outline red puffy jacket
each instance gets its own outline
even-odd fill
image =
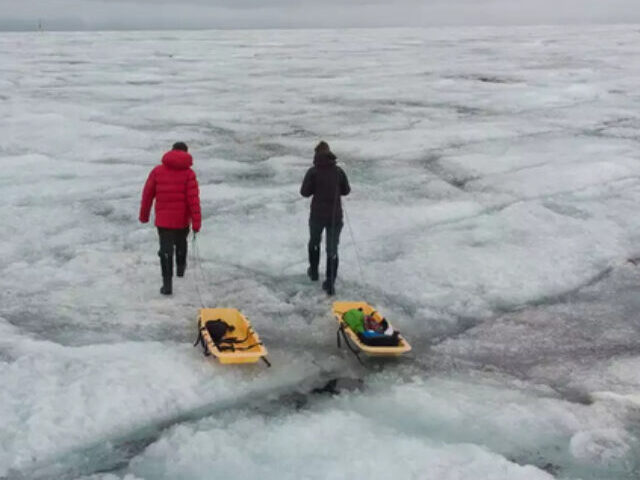
[[[148,223],[152,204],[155,197],[155,225],[162,228],[180,229],[188,227],[191,223],[194,231],[198,232],[201,227],[201,215],[198,184],[196,176],[191,167],[193,163],[192,157],[189,153],[179,150],[171,150],[163,156],[161,165],[156,166],[150,173],[143,189],[139,218],[142,223]]]

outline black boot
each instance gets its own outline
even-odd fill
[[[333,296],[335,293],[335,289],[334,284],[329,281],[330,280],[325,280],[322,284],[322,289],[328,294],[326,295]]]
[[[184,273],[186,268],[186,263],[184,264],[177,264],[177,271],[176,273],[177,277],[184,277]]]
[[[338,263],[338,258],[337,256],[327,259],[326,268],[326,279],[322,285],[323,290],[330,296],[335,295],[335,280],[337,276]]]
[[[320,252],[319,245],[311,245],[311,243],[308,247],[309,268],[307,270],[307,274],[312,281],[317,281],[319,277],[318,268],[319,261],[320,257]]]
[[[178,250],[176,247],[176,273],[177,277],[183,277],[186,269],[187,251],[185,250]]]
[[[159,252],[161,268],[163,280],[163,285],[160,290],[160,293],[164,295],[171,295],[172,293],[173,260],[172,255],[166,252]]]
[[[172,277],[163,277],[163,285],[160,290],[160,293],[164,295],[171,295],[172,293]]]
[[[181,264],[176,258],[176,273],[177,277],[184,277],[184,275],[186,268],[186,258]]]

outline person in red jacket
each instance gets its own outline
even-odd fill
[[[143,189],[139,218],[140,222],[145,223],[149,221],[151,207],[155,198],[155,224],[158,230],[160,247],[159,253],[163,282],[160,292],[165,295],[170,295],[172,291],[173,263],[173,253],[175,249],[177,276],[182,277],[186,268],[187,248],[187,240],[190,224],[194,232],[199,232],[201,225],[201,213],[199,195],[199,189],[196,175],[191,168],[193,161],[186,144],[182,142],[178,142],[173,145],[172,149],[163,156],[161,165],[156,166],[150,173]]]

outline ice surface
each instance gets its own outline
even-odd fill
[[[233,478],[390,478],[492,479],[637,479],[640,475],[639,419],[640,369],[639,268],[626,260],[640,257],[639,69],[638,26],[398,30],[39,33],[0,34],[0,191],[4,202],[0,211],[0,478],[139,479],[213,478],[212,471]],[[315,143],[322,138],[332,145],[354,188],[346,202],[337,299],[366,299],[393,321],[415,347],[411,357],[392,362],[368,362],[365,368],[336,348],[329,301],[305,276],[308,203],[297,194]],[[160,298],[156,232],[136,222],[142,183],[168,146],[179,139],[189,143],[200,183],[204,220],[198,242],[201,264],[191,257],[185,280],[175,279],[173,298]],[[269,349],[274,367],[222,368],[191,347],[199,305],[239,307],[250,318]],[[338,377],[363,379],[363,390],[333,395],[310,392]]]

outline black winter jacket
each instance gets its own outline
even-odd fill
[[[330,152],[316,153],[313,162],[314,166],[307,171],[300,190],[301,195],[305,197],[312,197],[310,219],[324,222],[341,223],[343,215],[340,196],[350,194],[350,186],[345,172],[336,165],[336,156]]]

